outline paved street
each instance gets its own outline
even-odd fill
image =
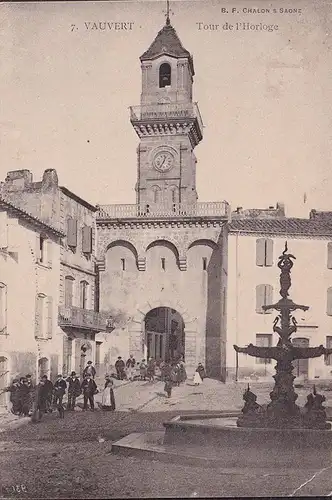
[[[134,382],[117,387],[115,391],[117,411],[111,414],[100,411],[67,413],[64,420],[48,414],[40,424],[34,425],[21,419],[9,425],[2,420],[0,439],[1,456],[0,462],[2,497],[31,498],[71,498],[154,497],[227,496],[231,497],[248,496],[288,496],[329,495],[332,491],[332,461],[322,469],[302,470],[213,469],[134,458],[118,456],[111,453],[111,443],[132,432],[143,432],[162,429],[163,422],[181,412],[195,412],[205,410],[241,409],[244,384],[233,385],[220,383],[212,380],[206,380],[199,388],[188,384],[174,389],[171,401],[164,397],[162,383]],[[271,387],[252,384],[260,402],[266,402]],[[301,405],[307,391],[298,390]],[[326,392],[327,400],[332,402],[332,392]],[[20,490],[13,493],[11,487],[20,485]]]

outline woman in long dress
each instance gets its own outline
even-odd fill
[[[102,395],[102,409],[106,411],[114,411],[116,407],[115,404],[115,400],[113,388],[113,382],[112,380],[108,380],[105,385],[105,388]]]
[[[201,384],[202,382],[202,380],[199,372],[197,371],[195,371],[194,378],[194,385],[197,386]]]

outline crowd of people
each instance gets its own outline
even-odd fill
[[[46,375],[42,375],[38,383],[34,385],[31,375],[14,379],[10,387],[5,390],[10,392],[11,412],[20,416],[31,416],[34,423],[41,420],[43,414],[58,411],[60,417],[64,418],[64,409],[63,399],[67,391],[66,411],[74,411],[76,404],[76,399],[83,394],[83,412],[89,408],[94,412],[95,406],[94,396],[99,392],[95,381],[96,371],[91,361],[84,367],[82,381],[73,370],[69,377],[63,377],[60,373],[53,385]],[[152,358],[137,363],[132,353],[125,363],[120,355],[115,364],[116,374],[106,375],[101,400],[100,408],[108,412],[116,409],[112,376],[120,380],[127,380],[132,381],[137,380],[153,382],[158,379],[165,383],[164,390],[169,398],[172,393],[172,388],[178,386],[187,380],[187,375],[183,357],[176,360],[158,362]],[[203,365],[199,363],[194,376],[194,385],[200,385],[206,376]]]
[[[126,379],[130,381],[139,380],[153,382],[158,378],[165,383],[164,390],[169,398],[170,396],[171,398],[172,388],[186,381],[187,375],[183,356],[175,360],[164,360],[159,363],[153,358],[149,358],[147,361],[143,358],[141,362],[137,362],[131,353],[126,362],[119,356],[115,364],[116,376],[119,380],[124,380]],[[194,384],[199,385],[205,379],[205,369],[201,363],[199,363],[194,376]]]
[[[10,387],[6,388],[6,391],[10,392],[10,400],[12,404],[11,412],[19,416],[31,416],[33,422],[40,421],[44,413],[51,413],[54,411],[58,411],[60,417],[63,418],[65,407],[64,409],[63,399],[67,391],[67,398],[66,411],[74,411],[76,404],[76,400],[82,393],[83,397],[83,411],[88,410],[88,405],[93,412],[95,408],[94,396],[99,392],[95,380],[96,371],[91,361],[89,361],[83,372],[82,382],[73,370],[69,377],[64,378],[60,373],[53,385],[46,375],[42,376],[37,384],[33,383],[31,375],[27,375],[18,379],[14,379]],[[115,402],[113,390],[113,382],[110,376],[106,376],[102,397],[101,407],[105,410],[115,410]]]

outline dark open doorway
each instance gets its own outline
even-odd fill
[[[185,356],[185,345],[184,322],[181,315],[174,309],[167,307],[158,307],[148,312],[145,318],[145,342],[147,354],[147,358],[153,358],[157,360],[174,360]]]

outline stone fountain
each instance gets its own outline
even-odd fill
[[[270,394],[271,401],[265,408],[256,403],[256,395],[250,391],[249,385],[244,395],[245,404],[241,416],[236,423],[240,427],[299,429],[331,429],[331,424],[327,422],[326,412],[322,404],[325,400],[324,396],[317,394],[315,387],[312,394],[308,394],[307,403],[303,409],[296,405],[297,395],[294,389],[293,361],[297,359],[305,359],[318,357],[332,353],[332,349],[326,349],[322,344],[318,347],[297,347],[292,344],[291,337],[297,330],[297,322],[292,313],[297,310],[307,311],[310,307],[294,303],[289,297],[289,290],[291,286],[291,279],[290,275],[295,257],[287,252],[288,248],[286,243],[284,252],[279,258],[278,266],[281,270],[280,279],[280,291],[281,299],[275,304],[263,306],[264,310],[275,310],[279,312],[273,323],[273,331],[279,335],[278,345],[274,347],[257,347],[251,344],[243,348],[234,345],[234,349],[238,352],[261,358],[277,360],[275,376],[274,374],[275,385],[273,390]]]
[[[250,344],[246,347],[233,346],[237,352],[256,357],[276,360],[275,386],[270,394],[271,401],[266,405],[257,404],[257,397],[248,386],[243,396],[245,403],[241,412],[225,412],[178,416],[164,423],[165,432],[153,432],[141,434],[134,433],[113,444],[112,451],[116,453],[135,454],[166,460],[231,468],[261,467],[296,468],[324,466],[332,459],[332,437],[331,424],[328,420],[324,406],[325,396],[318,394],[315,387],[307,398],[307,402],[302,409],[296,404],[297,396],[294,389],[293,361],[297,359],[308,359],[331,354],[332,350],[321,345],[317,347],[297,347],[292,344],[291,336],[297,331],[297,322],[292,313],[297,310],[307,311],[309,307],[294,303],[289,297],[289,290],[291,286],[291,271],[295,257],[289,253],[286,242],[284,253],[279,257],[278,266],[280,270],[280,300],[275,304],[264,306],[265,310],[275,310],[279,313],[273,322],[273,331],[279,335],[277,346],[259,347]]]

